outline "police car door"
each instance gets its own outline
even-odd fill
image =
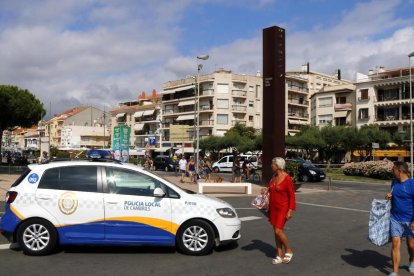
[[[125,242],[135,242],[152,244],[167,245],[174,244],[174,234],[171,222],[171,203],[169,197],[155,197],[154,192],[155,188],[166,189],[159,181],[141,172],[121,168],[107,167],[104,183],[106,183],[104,199],[105,203],[105,236],[106,240]]]
[[[59,222],[55,226],[58,230],[61,243],[77,243],[88,240],[95,241],[104,239],[104,220],[103,195],[100,181],[98,181],[98,166],[89,165],[87,166],[72,166],[51,168],[46,170],[43,174],[36,192],[36,203]]]

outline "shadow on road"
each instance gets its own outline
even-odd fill
[[[260,240],[252,240],[250,244],[247,245],[242,247],[241,249],[247,251],[259,250],[260,251],[268,257],[270,258],[274,258],[276,253],[276,249],[274,246],[264,242]]]
[[[352,249],[344,249],[351,254],[345,255],[340,256],[344,261],[353,266],[362,268],[373,267],[383,273],[388,274],[391,267],[392,266],[388,263],[392,260],[389,256],[385,256],[375,251],[371,250],[365,250],[361,251]]]

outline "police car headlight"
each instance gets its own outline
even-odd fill
[[[308,171],[313,175],[316,175],[317,173],[315,171],[311,170]]]
[[[232,218],[236,217],[236,215],[234,211],[230,208],[219,208],[221,209],[216,209],[216,210],[220,216],[224,217],[225,218]]]

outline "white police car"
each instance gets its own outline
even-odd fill
[[[26,255],[43,255],[51,253],[57,245],[155,245],[176,246],[182,253],[192,255],[202,255],[210,253],[215,245],[237,241],[240,237],[241,222],[232,206],[223,201],[200,194],[192,194],[149,172],[132,165],[113,162],[90,161],[61,161],[38,165],[28,165],[29,169],[21,175],[8,191],[6,197],[5,212],[0,222],[0,232],[12,242],[17,242]]]

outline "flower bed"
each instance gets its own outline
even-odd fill
[[[361,162],[353,163],[355,162],[345,164],[342,168],[343,172],[345,175],[370,177],[372,178],[388,180],[393,178],[392,170],[393,162],[389,161],[368,161],[366,162]]]

